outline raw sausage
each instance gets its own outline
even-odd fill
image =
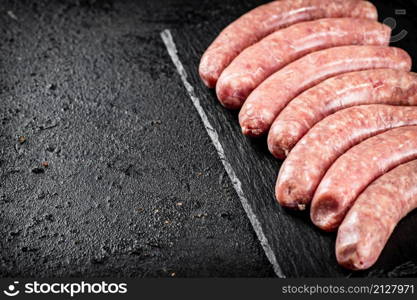
[[[283,0],[281,1],[276,1],[260,6],[247,13],[232,23],[224,29],[209,47],[204,54],[200,63],[199,70],[200,76],[205,84],[210,88],[214,87],[221,73],[240,52],[269,34],[275,31],[296,23],[322,18],[341,17],[363,18],[377,20],[377,11],[374,5],[367,1],[353,0]]]
[[[375,179],[398,165],[417,158],[417,126],[408,126],[390,130],[373,137],[352,148],[340,157],[330,168],[319,185],[313,198],[310,214],[313,223],[322,229],[328,231],[332,231],[337,228],[356,199],[363,190]]]
[[[281,111],[292,99],[305,90],[330,77],[343,73],[368,69],[390,68],[408,71],[411,69],[411,57],[403,50],[398,48],[382,46],[342,46],[311,53],[293,62],[272,75],[256,88],[250,95],[243,105],[239,115],[239,121],[244,134],[252,136],[259,136],[267,132],[275,119]]]
[[[327,116],[341,109],[357,105],[381,103],[379,104],[402,105],[417,105],[417,74],[393,69],[378,69],[355,72],[344,74],[331,78],[304,92],[289,103],[279,115],[272,125],[268,135],[268,147],[271,153],[277,158],[284,159],[299,140],[318,122]]]
[[[233,109],[239,109],[250,93],[255,88],[269,76],[289,63],[309,53],[326,48],[347,45],[388,45],[390,40],[391,28],[385,25],[372,20],[364,19],[340,18],[330,18],[296,24],[271,34],[259,42],[251,46],[238,55],[222,73],[216,85],[217,97],[226,108]]]
[[[316,189],[326,172],[337,158],[353,146],[370,137],[387,130],[397,127],[412,125],[417,125],[417,107],[406,107],[374,104],[370,105],[356,106],[339,111],[329,116],[314,126],[300,141],[290,153],[280,170],[276,186],[276,197],[279,203],[286,207],[297,209],[304,209],[311,201]],[[341,184],[349,180],[347,171],[335,167],[333,172],[340,175]],[[366,184],[366,177],[362,181]],[[360,162],[363,158],[359,156]]]
[[[336,243],[336,256],[339,264],[349,269],[358,270],[366,269],[372,266],[377,260],[394,229],[398,222],[410,212],[417,207],[417,161],[415,160],[398,167],[379,178],[366,189],[358,198],[339,228]]]
[[[336,17],[342,17],[363,18],[377,20],[377,11],[374,5],[367,1],[353,0],[283,0],[281,1],[275,1],[255,8],[238,19],[225,28],[208,48],[202,57],[199,68],[200,75],[204,83],[210,88],[214,87],[221,73],[240,52],[269,34],[275,31],[296,23],[315,19]]]

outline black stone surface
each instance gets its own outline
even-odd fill
[[[0,4],[0,235],[0,276],[43,277],[66,276],[136,276],[140,277],[171,276],[184,277],[199,276],[275,276],[267,260],[210,140],[174,69],[159,35],[160,31],[168,26],[179,28],[185,24],[208,20],[208,15],[193,12],[193,1],[29,1],[2,0]]]

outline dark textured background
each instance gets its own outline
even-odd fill
[[[259,0],[213,0],[209,1],[177,0],[146,1],[110,0],[27,1],[1,0],[0,5],[0,171],[0,276],[270,276],[274,275],[226,173],[168,55],[159,35],[162,29],[171,29],[179,54],[207,114],[219,134],[227,155],[234,167],[283,272],[287,276],[416,276],[417,238],[413,238],[417,214],[413,214],[400,225],[377,266],[368,272],[352,274],[338,267],[334,257],[334,234],[325,234],[314,228],[305,214],[288,213],[276,205],[273,195],[274,182],[280,163],[268,154],[264,140],[252,140],[243,137],[236,122],[236,114],[224,110],[217,102],[213,92],[203,87],[195,72],[202,52],[223,27],[248,10],[264,2]],[[408,37],[395,45],[408,50],[416,62],[416,36],[412,33],[417,26],[412,16],[417,12],[415,1],[373,1],[379,8],[381,20],[392,15],[398,22],[397,32],[404,27],[409,31]],[[407,9],[407,16],[394,16],[395,9]]]
[[[192,1],[29,1],[1,0],[0,5],[0,169],[0,276],[170,276],[237,276],[273,276],[272,268],[267,260],[202,124],[175,71],[159,35],[162,29],[200,21],[204,15],[192,12]],[[44,161],[49,163],[47,169],[41,165]]]

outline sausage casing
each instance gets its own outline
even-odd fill
[[[346,214],[362,191],[374,180],[388,171],[404,163],[417,158],[417,126],[405,126],[407,127],[395,128],[370,138],[355,146],[338,158],[334,164],[330,167],[320,183],[313,197],[310,214],[313,223],[322,229],[328,231],[333,231],[339,226]]]
[[[366,189],[358,198],[355,203],[346,216],[338,231],[336,243],[336,256],[339,264],[347,268],[355,270],[360,270],[369,268],[376,262],[395,227],[402,218],[417,207],[417,159],[397,167],[379,178],[366,188]]]

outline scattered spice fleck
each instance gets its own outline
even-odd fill
[[[194,215],[195,218],[201,218],[206,217],[209,215],[206,213],[202,213]]]
[[[176,206],[182,206],[184,204],[182,202],[178,202],[177,204],[176,202]]]
[[[203,173],[201,172],[197,172],[197,176],[203,176]]]
[[[56,84],[48,83],[50,84],[47,84],[46,88],[49,90],[56,90],[57,87]]]
[[[55,147],[50,145],[45,149],[49,152],[54,152],[55,151]]]
[[[170,224],[172,222],[168,220],[166,220],[165,219],[164,224]]]
[[[7,14],[9,15],[9,17],[17,21],[18,20],[17,16],[13,13],[14,12],[10,10],[8,12],[7,10]]]
[[[44,216],[45,220],[46,220],[50,222],[54,222],[55,219],[53,215],[51,214],[47,214]]]
[[[18,141],[21,145],[22,144],[26,142],[26,137],[24,136],[18,136]]]
[[[161,125],[162,121],[161,123],[161,120],[152,120],[151,123],[152,126],[159,125]]]
[[[46,171],[42,168],[35,168],[31,170],[33,172],[31,173],[37,174],[41,174],[45,172]]]

